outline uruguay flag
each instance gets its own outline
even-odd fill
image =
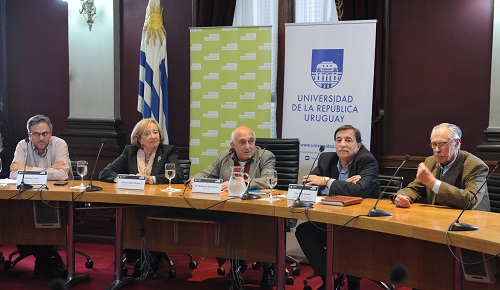
[[[140,56],[139,88],[138,95],[138,111],[142,113],[143,118],[153,118],[157,120],[165,137],[165,144],[169,144],[167,131],[168,129],[168,120],[167,116],[168,110],[168,81],[167,62],[166,31],[163,22],[163,9],[159,0],[149,0],[145,18],[142,36]]]

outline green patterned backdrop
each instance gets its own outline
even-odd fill
[[[222,151],[230,148],[230,134],[236,127],[244,125],[253,129],[258,137],[270,137],[271,105],[271,79],[272,47],[271,27],[265,27],[230,27],[190,28],[191,57],[190,62],[191,79],[190,98],[190,142],[189,146],[190,158],[192,162],[191,175],[200,171],[208,165]]]

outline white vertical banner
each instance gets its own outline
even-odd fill
[[[338,127],[348,124],[358,128],[361,132],[363,143],[366,148],[370,149],[375,47],[376,35],[376,20],[366,20],[362,21],[344,21],[331,23],[287,24],[285,28],[285,69],[282,138],[299,138],[301,143],[300,175],[307,175],[318,153],[320,145],[325,145],[327,151],[335,151],[334,145],[333,134]]]

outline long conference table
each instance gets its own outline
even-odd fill
[[[445,234],[446,230],[459,214],[460,210],[415,204],[410,208],[397,208],[387,200],[382,200],[376,207],[393,213],[389,217],[367,217],[366,215],[375,203],[375,199],[365,199],[361,204],[344,207],[316,204],[305,213],[304,208],[290,208],[291,201],[242,200],[229,197],[227,193],[217,194],[194,193],[180,185],[171,185],[181,191],[173,193],[161,192],[169,185],[146,185],[144,191],[117,189],[115,184],[97,182],[93,184],[103,187],[102,191],[80,193],[69,187],[78,185],[81,181],[71,181],[65,186],[54,186],[52,181],[47,183],[48,189],[42,191],[42,196],[31,189],[18,195],[14,185],[0,186],[0,244],[67,244],[68,286],[74,285],[89,276],[74,274],[74,258],[73,206],[69,206],[63,210],[65,228],[57,229],[34,229],[32,204],[28,200],[62,201],[59,206],[72,201],[108,204],[116,209],[116,230],[114,279],[106,289],[117,289],[126,285],[130,280],[122,276],[122,248],[140,248],[139,225],[136,215],[139,208],[145,217],[144,228],[150,250],[209,256],[235,256],[244,259],[277,263],[277,289],[285,289],[285,218],[305,219],[327,223],[330,230],[327,234],[329,242],[327,246],[328,273],[338,272],[388,282],[390,269],[397,264],[404,264],[409,272],[400,285],[420,289],[498,289],[498,285],[473,283],[463,279],[460,265],[453,257],[448,248]],[[459,221],[480,227],[477,231],[461,232],[450,232],[448,242],[452,249],[463,248],[494,255],[500,253],[500,214],[476,211],[466,211]],[[178,219],[171,215],[163,215],[164,211],[173,208],[193,208],[203,209],[210,207],[210,213],[225,213],[225,217],[205,220],[197,216],[191,220]],[[333,289],[333,275],[328,275],[326,289]],[[354,218],[347,226],[337,230],[338,226]]]

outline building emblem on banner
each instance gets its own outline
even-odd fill
[[[311,66],[311,75],[312,79],[317,86],[324,89],[329,89],[335,87],[340,81],[342,77],[343,71],[344,49],[312,49]]]

